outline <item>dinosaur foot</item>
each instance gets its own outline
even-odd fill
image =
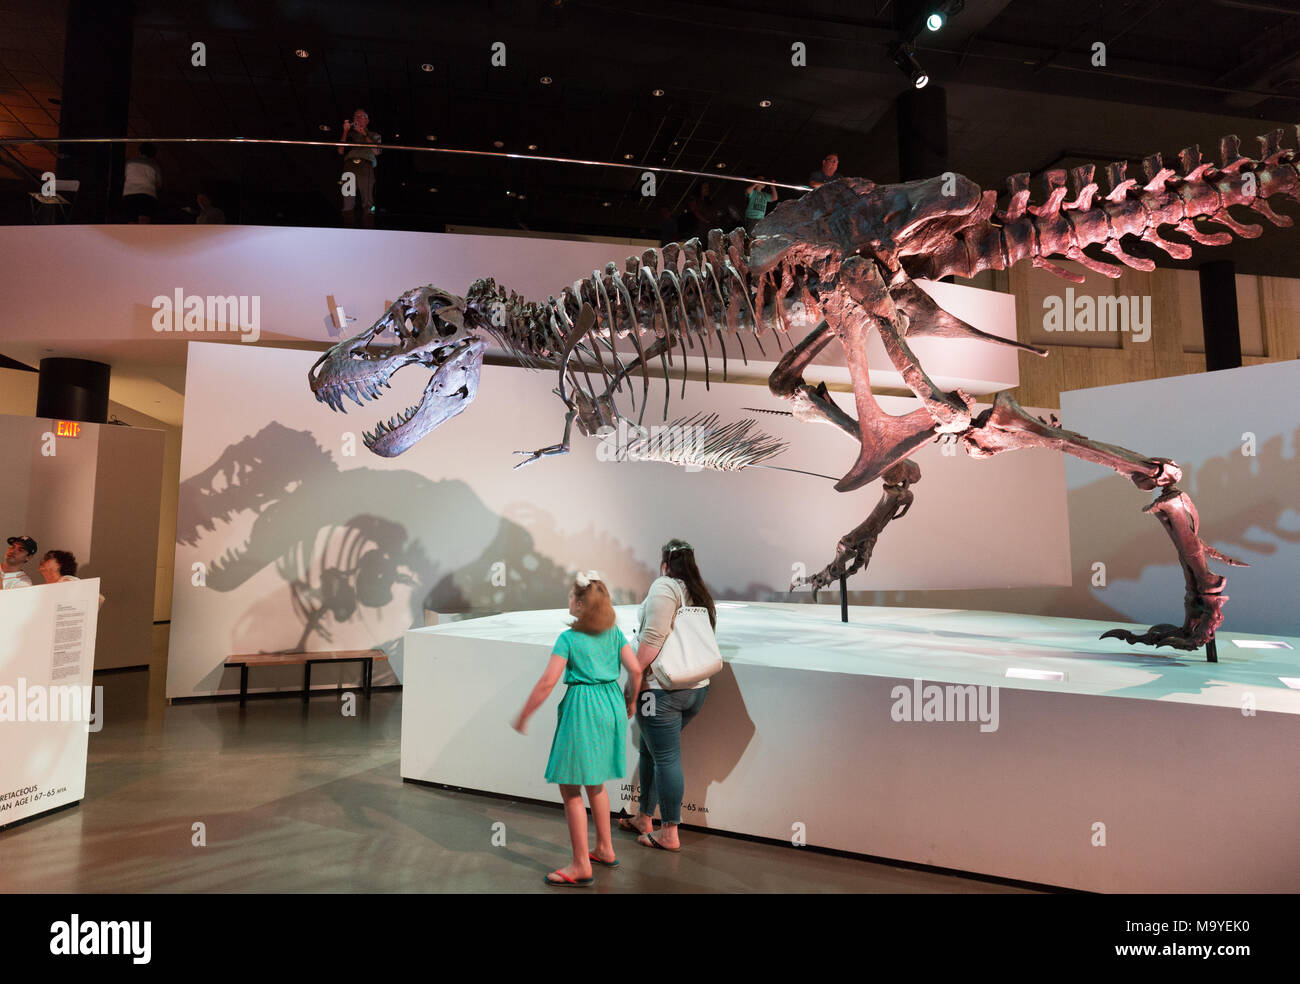
[[[1153,626],[1143,633],[1138,633],[1123,629],[1112,629],[1102,634],[1099,639],[1118,638],[1132,645],[1145,645],[1157,647],[1167,646],[1188,651],[1196,650],[1205,644],[1206,640],[1201,640],[1188,631],[1186,627],[1167,623],[1162,623]]]
[[[514,466],[514,471],[531,464],[545,456],[556,455],[568,453],[570,449],[567,444],[556,444],[530,452],[518,450],[512,453],[519,455],[528,455],[528,457]]]
[[[808,577],[801,577],[793,579],[790,586],[790,591],[792,592],[802,587],[810,587],[812,592],[814,602],[816,602],[818,590],[838,584],[840,573],[831,571],[834,565],[830,565],[818,573]]]

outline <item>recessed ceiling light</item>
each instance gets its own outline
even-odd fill
[[[394,133],[394,138],[396,139],[400,138],[400,133]]]
[[[426,139],[430,141],[436,141],[436,138],[437,139],[435,135],[428,135],[427,134]]]
[[[718,169],[725,169],[727,166],[725,162],[719,162],[714,166]]]
[[[553,80],[550,76],[542,76],[539,80],[541,84],[546,85],[552,84]]]
[[[652,90],[652,95],[658,97],[662,97],[666,92],[662,89],[657,89]]]
[[[428,192],[433,193],[435,193],[439,190],[435,187],[430,187],[429,189],[428,187]]]
[[[629,153],[624,155],[624,159],[627,160],[632,160],[634,155]]]
[[[305,58],[309,57],[309,53],[304,49],[295,49],[295,55],[300,58]]]
[[[533,151],[538,150],[538,145],[534,144],[530,144],[526,146],[528,146],[528,150]]]
[[[613,203],[609,201],[605,201],[601,203],[603,207],[610,207]]]
[[[421,66],[421,70],[425,72],[434,72],[434,66],[430,63],[423,63]]]
[[[760,100],[759,105],[762,108],[768,108],[772,106],[772,101],[769,99]]]
[[[519,194],[516,196],[518,200],[523,200],[527,197],[523,194]]]
[[[329,132],[331,128],[328,124],[320,124],[319,129],[324,132]]]
[[[504,147],[504,142],[496,139],[493,143],[493,146],[499,149]]]

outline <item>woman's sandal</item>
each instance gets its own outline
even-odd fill
[[[574,879],[566,875],[561,871],[557,869],[544,877],[544,882],[549,885],[555,887],[587,887],[594,884],[594,877],[590,877],[583,879]],[[552,880],[552,875],[558,876],[560,880]]]
[[[611,861],[604,861],[593,854],[589,852],[589,858],[592,863],[605,867],[610,868],[618,867],[620,863],[618,859]]]
[[[652,834],[642,834],[637,838],[637,842],[643,846],[654,848],[674,853],[679,853],[681,848],[670,848],[661,843],[653,838]]]

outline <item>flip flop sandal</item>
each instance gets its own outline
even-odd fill
[[[640,835],[644,833],[637,828],[630,817],[620,817],[618,820],[618,825],[621,830],[632,832]],[[652,829],[660,825],[652,821]]]
[[[589,853],[589,858],[592,863],[605,867],[610,868],[618,867],[620,863],[617,857],[615,860],[607,862]]]
[[[594,884],[594,877],[583,879],[574,879],[564,874],[557,869],[544,877],[544,882],[549,885],[555,887],[587,887]],[[551,875],[557,875],[561,880],[559,881],[552,880]]]
[[[652,835],[648,834],[642,834],[637,838],[637,842],[645,846],[674,853],[680,853],[681,848],[669,848],[654,839]],[[641,838],[645,838],[644,842]]]

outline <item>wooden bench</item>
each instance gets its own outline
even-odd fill
[[[312,665],[320,664],[361,663],[363,668],[361,688],[369,700],[373,675],[373,661],[387,659],[386,655],[381,649],[366,650],[268,653],[237,655],[229,657],[225,663],[225,668],[240,668],[240,706],[245,705],[248,688],[248,672],[250,667],[286,666],[301,665],[305,666],[302,699],[304,703],[309,700]]]

